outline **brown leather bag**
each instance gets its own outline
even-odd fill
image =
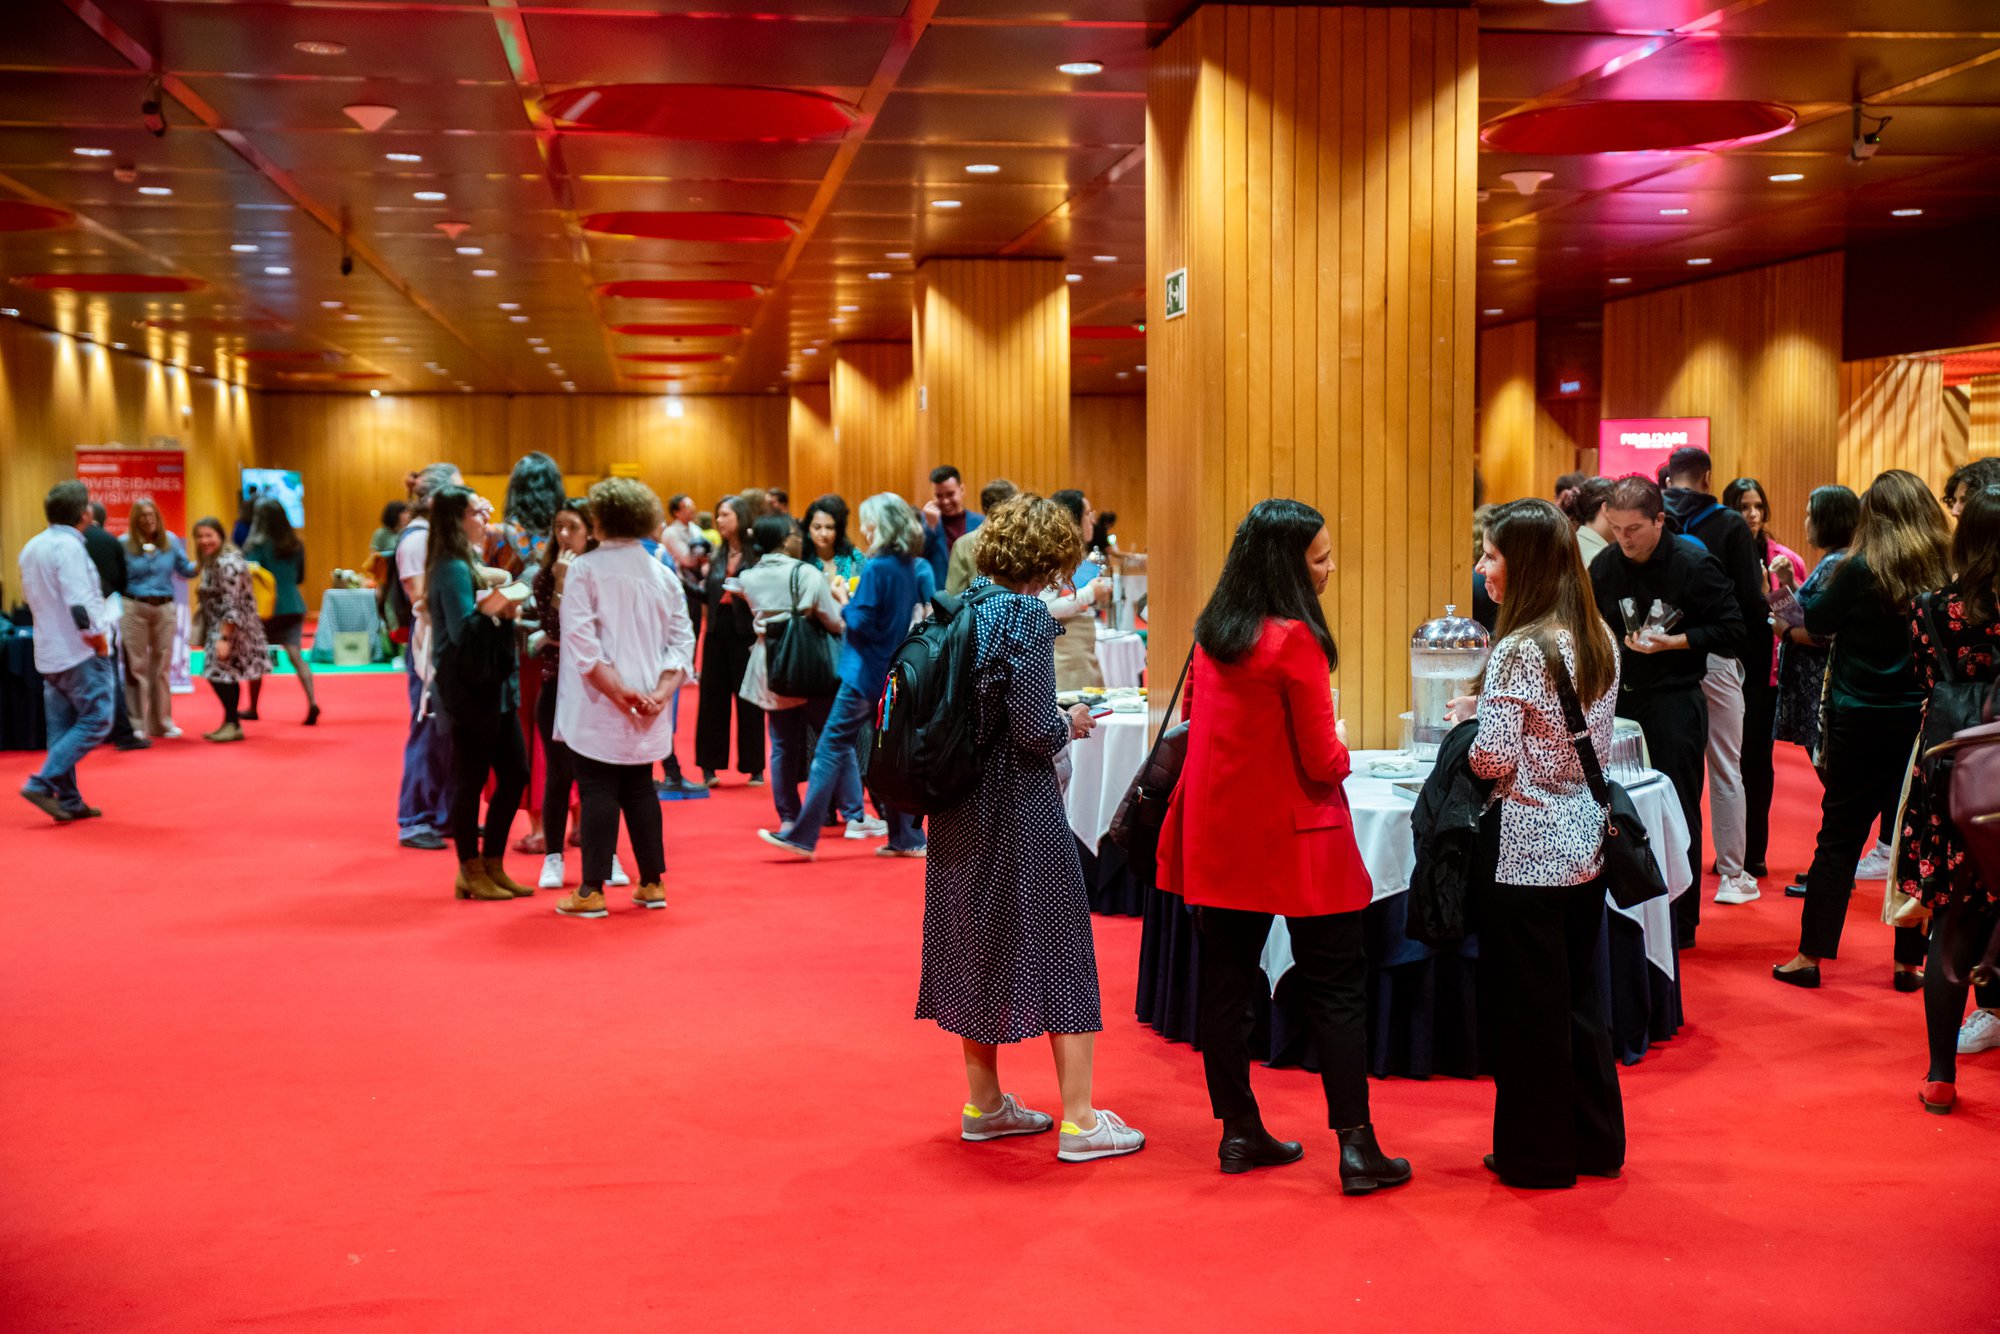
[[[1996,694],[1989,692],[1981,709],[1982,723],[1957,731],[1949,740],[1924,752],[1924,762],[1944,769],[1950,818],[1965,846],[1980,883],[1985,886],[2000,884],[2000,721],[1995,721]],[[1996,929],[1968,979],[1951,978],[1956,983],[1988,984],[2000,973],[2000,929]]]
[[[1174,721],[1174,712],[1193,659],[1191,649],[1163,719],[1162,730],[1111,819],[1106,836],[1126,853],[1128,864],[1143,884],[1157,884],[1159,842],[1165,816],[1185,763],[1190,723]]]

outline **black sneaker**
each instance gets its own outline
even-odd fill
[[[658,781],[654,784],[657,797],[663,801],[700,800],[709,798],[708,788],[702,784],[690,782],[683,777]]]
[[[400,837],[398,842],[402,847],[419,850],[444,850],[447,846],[446,841],[434,831],[423,830]]]
[[[151,748],[152,744],[151,740],[135,735],[114,742],[114,748],[121,752],[142,750]]]

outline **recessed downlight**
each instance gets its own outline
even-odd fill
[[[497,276],[497,270],[489,268],[479,268],[472,270],[472,276],[483,278],[489,278]]]
[[[1690,210],[1684,207],[1678,208],[1664,208],[1657,211],[1662,216],[1685,216],[1689,214]]]
[[[886,280],[890,279],[895,275],[886,271],[875,271],[868,273],[867,277],[872,280]]]
[[[964,169],[968,174],[977,175],[991,175],[999,173],[1001,169],[999,165],[988,163],[967,164]]]
[[[857,312],[862,308],[858,305],[850,305],[841,305],[837,307],[839,311],[848,313]]]
[[[1712,264],[1712,258],[1706,257],[1689,258],[1686,262],[1690,266],[1706,266]]]
[[[1771,174],[1767,179],[1774,183],[1790,183],[1804,180],[1804,173],[1794,172]]]
[[[420,163],[424,160],[421,154],[410,152],[388,152],[384,154],[386,160],[405,164]]]
[[[138,187],[138,194],[154,197],[163,197],[170,196],[174,193],[171,187],[152,185]]]
[[[324,309],[335,310],[341,309],[345,303],[338,300],[329,299],[320,301],[319,305]]]
[[[1104,67],[1101,63],[1088,61],[1062,63],[1058,67],[1059,72],[1074,76],[1087,76],[1101,73]]]
[[[1626,276],[1608,278],[1608,282],[1613,285],[1627,285],[1632,283],[1633,279]]]
[[[113,150],[108,148],[89,146],[79,146],[72,149],[74,155],[91,158],[111,157]]]
[[[1503,315],[1505,313],[1503,309],[1495,308],[1483,309],[1483,315],[1490,317]]]
[[[1066,282],[1071,283],[1080,283],[1083,279],[1083,275],[1079,273],[1070,273],[1065,275]]]
[[[484,254],[483,248],[476,246],[459,246],[455,248],[455,252],[462,256],[479,256]]]
[[[424,202],[441,202],[447,199],[446,192],[431,190],[413,191],[413,199]]]
[[[229,248],[233,252],[241,254],[250,254],[257,253],[259,249],[257,245],[249,243],[232,243]]]
[[[517,314],[508,316],[509,322],[520,323],[528,322],[529,318],[527,315]]]
[[[1118,262],[1118,257],[1113,255],[1096,255],[1092,257],[1095,263],[1113,263]]]
[[[289,266],[279,265],[269,265],[264,268],[263,272],[270,276],[289,276],[292,271]]]
[[[1891,216],[1899,218],[1921,216],[1925,211],[1920,208],[1904,208],[1891,210]]]
[[[520,309],[520,303],[509,301],[498,303],[498,308],[504,311],[514,311]]]
[[[885,252],[885,258],[893,260],[902,260],[911,258],[911,252]]]
[[[1496,258],[1491,262],[1496,266],[1515,266],[1520,262],[1514,258]]]
[[[342,55],[348,52],[348,46],[337,41],[325,40],[300,40],[293,43],[294,49],[306,54],[329,57]]]
[[[953,210],[962,207],[962,201],[954,199],[934,199],[930,201],[930,206],[936,209],[947,210]]]

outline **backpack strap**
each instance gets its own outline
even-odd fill
[[[1153,748],[1156,749],[1165,733],[1173,724],[1175,712],[1179,697],[1190,672],[1194,647],[1191,645],[1178,678],[1167,709],[1154,739]]]
[[[1700,525],[1713,516],[1723,511],[1726,507],[1718,501],[1711,501],[1710,505],[1684,523],[1682,531],[1692,536],[1692,530]]]

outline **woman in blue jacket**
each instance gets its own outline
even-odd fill
[[[883,492],[862,502],[858,525],[868,557],[856,590],[843,610],[846,631],[838,668],[840,685],[814,753],[806,795],[797,819],[775,831],[759,830],[761,840],[810,861],[836,792],[859,790],[859,743],[881,697],[894,651],[907,635],[920,594],[917,555],[923,544],[923,530],[914,510],[899,496]],[[921,858],[926,850],[919,819],[887,809],[888,843],[877,855]]]

